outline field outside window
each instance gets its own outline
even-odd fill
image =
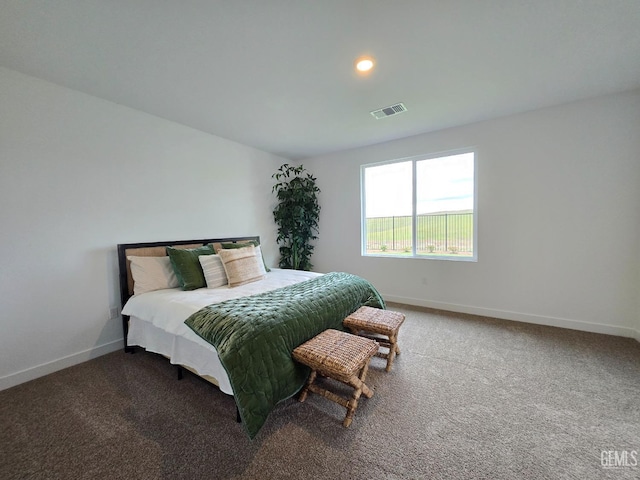
[[[396,256],[451,259],[460,260],[475,260],[475,152],[448,154],[432,157],[419,157],[381,164],[362,166],[363,255]]]

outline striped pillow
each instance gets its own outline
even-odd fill
[[[218,255],[222,261],[230,288],[263,279],[266,273],[262,259],[260,247],[249,246],[236,249],[223,249],[218,251]]]
[[[242,240],[234,243],[230,242],[218,243],[213,243],[212,245],[216,253],[221,249],[243,248],[247,246],[252,245],[259,248],[260,244],[254,240],[248,240],[244,241]],[[270,268],[267,267],[266,263],[263,258],[263,261],[266,272],[270,272]]]
[[[204,275],[206,282],[207,288],[216,288],[227,284],[228,282],[225,270],[219,255],[200,255],[198,258],[203,270]]]

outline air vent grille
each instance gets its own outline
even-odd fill
[[[373,116],[377,119],[383,118],[407,111],[407,109],[403,103],[399,103],[386,107],[370,112],[372,116]]]

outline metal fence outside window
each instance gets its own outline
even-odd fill
[[[416,252],[420,254],[464,254],[469,255],[473,253],[473,213],[463,213],[422,214],[417,216],[417,239]],[[403,252],[407,253],[412,251],[412,216],[394,216],[390,217],[366,218],[366,252]]]

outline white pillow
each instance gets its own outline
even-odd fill
[[[228,281],[222,261],[218,255],[200,255],[198,258],[202,267],[207,286],[207,288],[216,288],[228,284]]]
[[[230,287],[234,287],[263,279],[266,274],[260,248],[251,246],[235,249],[224,249],[217,251],[222,261]]]
[[[168,256],[158,257],[147,257],[129,256],[126,258],[130,261],[131,271],[134,283],[134,295],[137,295],[148,292],[162,289],[175,288],[180,286],[179,282],[172,267]]]
[[[266,275],[267,272],[266,265],[263,258],[260,245],[256,245],[258,246],[254,246],[255,250],[255,256],[259,259],[261,263],[261,267],[260,269],[263,275]]]

